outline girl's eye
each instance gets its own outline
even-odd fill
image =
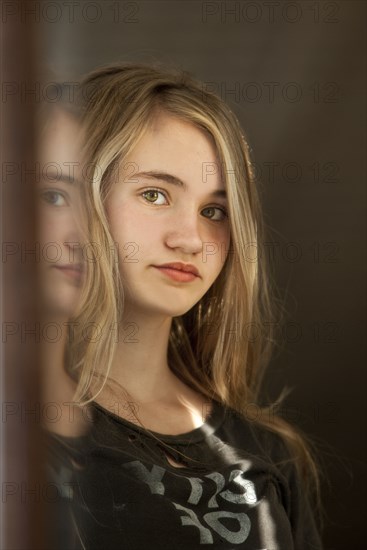
[[[213,221],[222,221],[227,218],[227,214],[226,209],[212,206],[204,209],[202,212],[206,218],[207,217]]]
[[[41,194],[43,199],[43,200],[52,206],[60,207],[62,206],[66,206],[67,204],[66,200],[63,194],[57,191],[51,190],[47,190],[49,191],[45,191]]]
[[[155,205],[162,205],[167,204],[166,196],[164,192],[157,189],[150,189],[141,193],[145,200]],[[202,210],[203,215],[212,221],[216,221],[217,222],[225,220],[227,217],[227,212],[225,208],[211,206]]]
[[[151,203],[157,205],[161,205],[166,204],[166,198],[163,192],[162,192],[157,189],[150,189],[148,190],[143,192],[142,195],[145,199],[146,200]],[[160,197],[159,196],[163,197],[163,200],[158,198]]]

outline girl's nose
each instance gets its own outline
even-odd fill
[[[170,221],[167,220],[166,233],[166,243],[169,248],[179,248],[184,252],[188,254],[201,253],[203,248],[203,241],[200,234],[198,217],[196,212],[194,213],[190,213],[186,211],[183,215],[177,215]]]

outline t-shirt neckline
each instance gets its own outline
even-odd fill
[[[99,414],[101,413],[126,427],[139,433],[140,434],[151,434],[156,437],[165,442],[185,445],[186,443],[198,442],[205,439],[211,435],[216,431],[223,421],[225,416],[225,407],[219,402],[213,399],[212,400],[212,408],[204,423],[200,426],[188,432],[174,435],[158,433],[152,430],[148,430],[110,411],[98,403],[93,400],[93,405]]]

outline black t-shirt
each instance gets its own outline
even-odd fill
[[[233,410],[214,401],[212,410],[204,425],[187,433],[173,436],[153,433],[160,441],[135,424],[111,413],[96,403],[92,405],[92,423],[88,435],[74,439],[49,434],[53,457],[50,461],[53,481],[59,485],[61,495],[58,510],[62,510],[62,526],[57,533],[57,540],[62,550],[81,548],[88,550],[196,549],[225,550],[321,550],[322,546],[315,524],[310,505],[306,498],[294,465],[280,437],[246,420]],[[179,468],[170,464],[166,453],[184,466]]]

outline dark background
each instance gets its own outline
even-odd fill
[[[271,364],[266,382],[269,398],[276,398],[284,384],[294,389],[282,407],[282,415],[295,422],[317,441],[323,472],[323,501],[325,512],[325,549],[365,549],[366,478],[365,473],[365,304],[366,256],[365,252],[366,50],[366,5],[364,1],[273,1],[154,1],[117,2],[107,0],[97,2],[79,1],[69,8],[62,2],[43,2],[40,8],[40,60],[49,80],[73,82],[82,74],[100,65],[117,61],[159,61],[188,70],[228,101],[240,119],[250,142],[257,167],[269,237],[274,243],[274,277],[285,303],[287,314],[283,328],[279,331],[280,345]],[[262,252],[270,254],[270,244]]]

